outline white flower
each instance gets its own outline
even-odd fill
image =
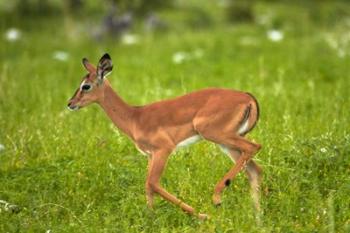
[[[185,60],[188,59],[188,54],[182,51],[180,51],[175,53],[174,53],[172,57],[172,61],[176,64],[180,64],[181,63]]]
[[[326,148],[322,148],[319,150],[323,153],[326,153],[327,151],[327,149]]]
[[[55,51],[53,54],[53,58],[57,60],[64,61],[66,61],[68,59],[69,55],[67,52],[63,51]]]
[[[132,34],[124,34],[121,39],[121,41],[123,44],[130,45],[139,43],[139,36]]]
[[[5,150],[5,146],[2,144],[0,144],[0,152],[4,150]]]
[[[11,41],[15,41],[19,39],[20,39],[21,35],[21,31],[19,29],[13,28],[11,28],[7,30],[5,34],[5,36],[7,40],[13,42]]]
[[[278,30],[269,30],[267,33],[268,38],[272,41],[275,42],[277,42],[283,40],[284,37],[283,32],[282,32]]]
[[[192,51],[193,52],[189,52],[179,51],[174,53],[172,57],[172,59],[173,63],[178,64],[183,63],[185,61],[197,59],[199,59],[203,57],[204,53],[202,49],[199,48]]]

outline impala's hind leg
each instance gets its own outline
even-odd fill
[[[227,121],[227,116],[218,116],[209,120],[205,118],[203,112],[197,113],[197,117],[193,123],[197,132],[205,139],[224,146],[230,149],[239,151],[241,155],[237,160],[235,165],[225,175],[222,180],[217,183],[213,197],[213,202],[217,205],[221,203],[221,194],[224,188],[229,185],[231,181],[253,156],[260,150],[261,146],[246,139],[243,136],[253,128],[258,118],[258,110],[256,104],[252,102],[248,104],[243,104],[237,107],[230,117],[230,121]]]
[[[260,211],[260,202],[259,200],[260,192],[261,176],[262,170],[253,159],[252,159],[247,162],[246,168],[245,170],[248,177],[251,189],[251,193],[254,203],[255,208],[259,211]],[[220,145],[220,147],[223,151],[225,153],[234,161],[237,162],[241,154],[239,151],[235,150],[231,150],[224,146]]]
[[[241,152],[241,155],[236,162],[236,163],[224,176],[221,181],[218,182],[215,188],[213,199],[214,204],[217,205],[221,203],[221,194],[225,187],[229,185],[232,179],[234,179],[237,174],[245,167],[247,163],[256,153],[262,147],[258,144],[251,142],[244,138],[239,136],[234,136],[232,137],[223,137],[221,141],[224,145],[232,150],[237,150]]]

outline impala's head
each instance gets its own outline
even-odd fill
[[[112,65],[112,61],[109,54],[105,53],[101,58],[97,66],[97,68],[93,65],[84,57],[82,61],[83,65],[88,72],[84,77],[79,87],[76,91],[72,98],[69,100],[68,107],[71,110],[77,110],[92,103],[96,102],[104,96],[103,90],[104,82],[104,78],[111,72],[113,67]]]

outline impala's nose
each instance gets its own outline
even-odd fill
[[[72,101],[69,101],[68,105],[67,106],[70,110],[73,106],[74,107],[72,103]]]

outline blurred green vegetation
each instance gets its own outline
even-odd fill
[[[247,20],[238,20],[234,17],[243,9],[226,1],[179,0],[135,14],[130,27],[115,36],[105,31],[105,24],[112,7],[107,1],[84,1],[82,7],[75,11],[66,1],[0,1],[0,169],[0,199],[20,208],[19,213],[0,204],[0,232],[121,232],[350,232],[350,155],[349,101],[350,79],[350,7],[347,1],[255,1],[248,7],[242,7],[253,16]],[[147,162],[128,139],[115,129],[98,106],[92,106],[73,113],[66,111],[66,104],[85,73],[80,61],[85,56],[95,63],[104,52],[110,52],[115,65],[113,73],[108,77],[116,91],[130,104],[139,105],[179,95],[210,86],[237,89],[252,92],[260,102],[261,118],[256,129],[248,136],[262,144],[264,149],[255,157],[264,170],[261,199],[263,212],[260,225],[256,223],[256,216],[249,193],[249,187],[245,174],[241,173],[224,193],[222,207],[216,208],[210,203],[214,185],[232,165],[219,149],[206,141],[174,154],[170,160],[162,182],[167,189],[202,212],[208,213],[211,218],[204,222],[188,216],[169,203],[157,198],[153,212],[147,209],[144,194],[144,184]],[[115,26],[131,8],[120,4],[119,10],[113,21]],[[145,26],[151,12],[154,16],[151,26]],[[125,4],[142,4],[144,1],[132,1]]]
[[[169,0],[105,0],[101,1],[85,0],[18,0],[8,1],[0,0],[0,13],[2,17],[7,16],[12,18],[17,17],[38,17],[61,16],[68,12],[73,16],[80,18],[81,16],[90,17],[94,17],[94,15],[103,15],[113,4],[118,7],[119,13],[123,13],[129,11],[138,16],[144,16],[151,12],[167,10],[176,11],[180,11],[184,10],[197,16],[206,15],[204,18],[219,12],[222,17],[233,23],[242,22],[255,22],[261,13],[267,13],[272,15],[274,27],[284,23],[289,24],[295,22],[301,22],[305,17],[314,24],[325,24],[329,26],[339,20],[349,16],[349,1],[315,0],[298,0],[294,1],[276,0],[229,0],[207,1],[192,0],[188,1],[180,0],[173,1]],[[203,13],[198,14],[199,11]]]

